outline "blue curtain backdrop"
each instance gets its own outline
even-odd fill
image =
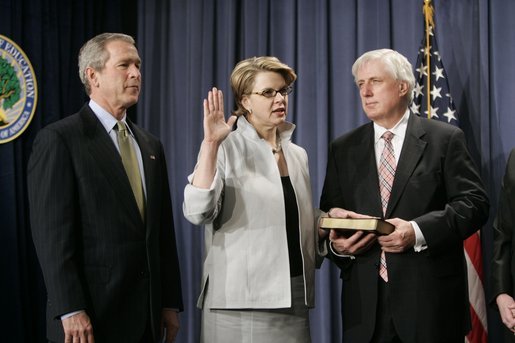
[[[364,51],[380,48],[393,48],[402,53],[414,64],[423,33],[422,0],[140,0],[122,1],[80,0],[64,4],[55,0],[0,0],[0,33],[12,39],[22,47],[32,62],[38,78],[40,95],[38,109],[29,128],[15,141],[0,145],[0,206],[2,213],[0,224],[2,315],[0,326],[11,342],[44,342],[44,316],[45,290],[31,241],[25,185],[26,164],[33,138],[40,128],[78,110],[85,99],[77,74],[76,60],[79,48],[85,40],[102,31],[122,31],[136,36],[143,63],[144,92],[136,109],[129,114],[140,124],[161,138],[165,146],[174,205],[176,231],[181,262],[185,307],[178,342],[198,342],[200,313],[194,306],[199,290],[201,268],[203,228],[193,226],[183,219],[181,206],[186,178],[194,166],[202,137],[202,100],[213,85],[224,91],[228,110],[233,107],[228,77],[236,62],[247,57],[262,55],[275,55],[298,71],[298,79],[290,99],[289,119],[298,125],[294,140],[306,149],[309,155],[315,207],[318,201],[325,173],[327,148],[331,140],[366,121],[351,74],[352,63]],[[434,0],[436,11],[436,28],[441,53],[469,147],[478,165],[491,197],[493,218],[508,151],[515,145],[515,117],[511,114],[515,104],[515,67],[515,24],[512,19],[515,12],[515,2],[510,0]],[[317,306],[311,313],[313,342],[341,342],[341,324],[339,310],[341,286],[337,271],[327,260],[317,274]],[[492,241],[490,222],[482,231],[485,276],[487,282]],[[495,311],[488,310],[490,342],[499,342],[501,324]]]

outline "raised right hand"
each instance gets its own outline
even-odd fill
[[[236,116],[232,116],[225,122],[224,111],[224,106],[223,93],[214,86],[213,89],[208,92],[208,98],[203,100],[204,114],[204,119],[203,123],[204,131],[204,141],[207,143],[221,143],[231,131],[237,117]]]
[[[62,324],[64,329],[65,337],[65,343],[94,343],[93,328],[89,317],[86,312],[81,312],[65,319],[62,319]]]

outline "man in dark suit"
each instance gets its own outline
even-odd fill
[[[463,240],[480,228],[487,219],[489,203],[478,173],[467,150],[463,132],[451,125],[418,117],[408,110],[415,82],[411,65],[404,56],[393,50],[383,49],[365,53],[354,64],[352,70],[361,96],[363,108],[370,122],[338,138],[330,145],[326,177],[319,206],[331,216],[342,217],[360,217],[364,215],[384,218],[395,225],[395,231],[389,235],[378,237],[358,231],[350,236],[338,235],[334,230],[329,233],[328,255],[340,268],[343,281],[342,300],[343,332],[344,342],[462,342],[470,326],[466,271],[463,247]]]
[[[491,288],[492,298],[491,302],[497,305],[500,317],[505,326],[504,337],[505,342],[515,342],[515,277],[515,149],[510,152],[507,163],[500,196],[497,215],[493,227],[493,256],[491,264]]]
[[[178,311],[182,310],[182,295],[166,163],[162,145],[157,138],[133,124],[126,116],[126,110],[137,102],[141,86],[140,59],[132,37],[121,34],[106,33],[94,37],[82,47],[79,56],[79,73],[90,100],[79,112],[42,129],[35,140],[28,167],[28,184],[33,238],[43,273],[48,293],[47,310],[47,335],[49,340],[59,342],[155,342],[166,327],[166,342],[173,342],[179,327]]]

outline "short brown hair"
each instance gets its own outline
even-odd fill
[[[253,57],[240,61],[235,67],[231,75],[231,85],[237,109],[232,114],[238,116],[245,115],[248,111],[243,106],[241,102],[244,95],[250,94],[255,81],[256,75],[261,72],[275,72],[280,74],[284,79],[288,87],[290,85],[296,80],[297,76],[293,69],[288,66],[275,57],[269,56],[263,56],[259,57]]]

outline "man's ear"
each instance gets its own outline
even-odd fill
[[[407,82],[403,81],[402,80],[399,84],[399,88],[400,96],[405,96],[408,90],[408,86]]]
[[[93,68],[89,67],[85,70],[86,77],[91,87],[97,87],[99,83],[98,80],[96,71]]]

